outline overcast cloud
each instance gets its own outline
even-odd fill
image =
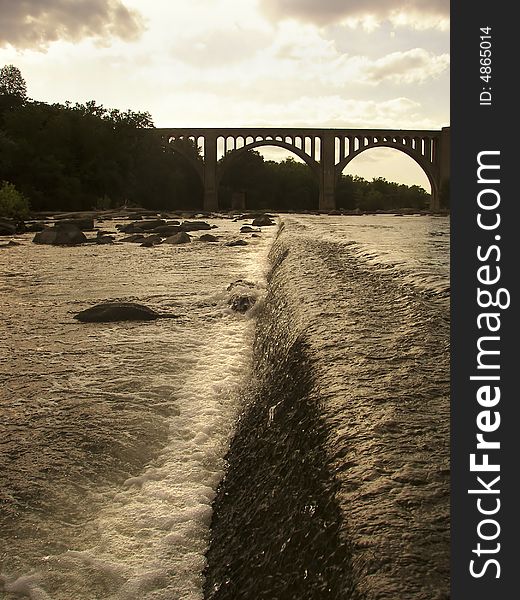
[[[12,46],[22,49],[34,48],[43,49],[56,40],[77,41],[84,38],[94,38],[105,40],[116,37],[126,40],[136,39],[143,29],[143,21],[138,13],[130,10],[119,0],[0,0],[0,46]]]
[[[372,25],[387,19],[398,24],[406,24],[418,27],[439,26],[446,26],[449,18],[449,0],[300,0],[260,0],[261,5],[268,16],[275,19],[292,18],[316,24],[321,26],[351,20],[363,20],[367,17],[372,17]]]

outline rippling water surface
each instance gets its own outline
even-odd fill
[[[229,310],[227,285],[241,278],[257,283],[257,296],[262,293],[266,252],[269,246],[269,228],[246,247],[225,247],[222,242],[237,237],[239,224],[216,220],[221,242],[214,244],[193,241],[191,245],[144,248],[134,244],[64,248],[30,244],[31,236],[21,236],[22,245],[2,254],[3,340],[7,350],[0,363],[1,390],[0,457],[2,508],[1,574],[4,590],[40,598],[198,598],[212,499],[224,465],[222,458],[239,407],[238,384],[247,375],[253,331],[253,320]],[[97,303],[117,299],[139,301],[162,311],[180,314],[180,318],[148,322],[80,324],[72,318],[77,311]]]
[[[0,360],[0,503],[0,591],[6,599],[201,599],[213,501],[226,464],[224,459],[238,416],[242,414],[228,456],[228,476],[217,492],[205,596],[257,598],[293,597],[444,598],[448,588],[448,459],[449,223],[446,218],[373,216],[345,217],[284,215],[278,237],[270,227],[244,247],[225,247],[222,242],[236,237],[240,224],[214,219],[221,243],[144,248],[131,244],[61,248],[31,245],[31,236],[19,236],[22,246],[4,250],[0,256],[4,348],[8,351]],[[136,323],[80,324],[71,317],[94,303],[117,299],[141,302],[181,318]],[[239,279],[253,281],[259,302],[244,316],[229,310],[227,285]],[[310,547],[309,563],[325,565],[319,574],[304,564]],[[255,536],[268,520],[274,527],[259,539]],[[276,490],[288,473],[292,478],[279,495]],[[259,578],[262,568],[277,576]]]

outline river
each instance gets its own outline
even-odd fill
[[[338,216],[280,215],[277,227],[266,227],[245,246],[229,247],[223,243],[239,236],[240,223],[224,218],[210,219],[220,240],[216,245],[195,240],[189,245],[145,248],[128,243],[67,248],[33,245],[29,233],[16,238],[22,245],[1,251],[0,260],[4,353],[0,361],[0,503],[0,593],[8,600],[132,599],[163,600],[314,598],[447,598],[449,586],[449,218],[427,216]],[[180,318],[128,323],[77,323],[73,314],[91,305],[112,300],[137,301]],[[230,310],[229,299],[239,291],[254,295],[257,304],[244,315]],[[227,289],[239,279],[250,283]]]

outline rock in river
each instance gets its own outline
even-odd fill
[[[175,318],[179,315],[159,313],[149,307],[136,303],[114,302],[109,302],[96,305],[80,312],[73,317],[82,322],[106,322],[150,320],[154,320],[160,318]]]
[[[172,236],[165,239],[164,242],[166,244],[182,244],[191,242],[191,237],[186,233],[182,231]]]
[[[39,244],[58,245],[71,246],[85,243],[87,239],[83,232],[76,225],[69,225],[59,224],[61,225],[51,228],[46,228],[36,234],[33,240],[34,243]]]
[[[237,246],[243,246],[248,245],[248,242],[244,240],[240,239],[236,240],[232,240],[224,245],[232,247]]]
[[[249,310],[256,302],[256,297],[252,295],[242,294],[232,296],[228,302],[228,304],[232,310],[243,314]]]
[[[217,242],[218,240],[219,239],[215,236],[211,234],[204,234],[199,237],[200,242],[201,241],[206,242]]]
[[[277,224],[268,216],[266,215],[263,215],[263,216],[255,218],[252,223],[253,226],[273,226]]]

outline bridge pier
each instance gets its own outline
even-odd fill
[[[218,211],[218,198],[217,175],[217,136],[209,134],[205,136],[204,145],[205,149],[204,162],[204,189],[203,210],[210,212]]]
[[[336,182],[335,159],[335,138],[334,133],[327,133],[322,136],[321,147],[321,168],[319,206],[319,210],[328,211],[335,209],[335,188]]]

